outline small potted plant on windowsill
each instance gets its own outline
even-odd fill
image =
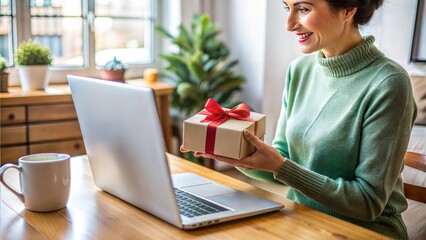
[[[48,67],[52,61],[52,54],[49,48],[44,47],[39,43],[35,42],[31,40],[21,42],[18,47],[16,55],[16,64],[20,67],[18,68],[21,85],[23,91],[36,90],[43,90],[47,88],[48,84]]]
[[[123,63],[120,59],[119,61],[115,56],[114,59],[108,62],[102,67],[100,72],[101,76],[102,79],[120,82],[124,82],[124,74],[128,67],[128,65]]]
[[[7,60],[3,57],[0,54],[0,93],[7,93],[8,91],[8,82],[9,74],[7,71],[8,66],[7,65]]]

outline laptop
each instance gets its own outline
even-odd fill
[[[170,174],[161,124],[158,113],[153,89],[103,80],[67,75],[85,146],[95,183],[99,188],[181,229],[191,229],[273,211],[283,208],[281,204],[233,189],[192,173]]]

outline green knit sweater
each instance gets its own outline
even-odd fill
[[[283,163],[278,174],[254,170],[250,171],[239,170],[249,176],[267,181],[284,183],[291,187],[287,197],[294,201],[367,228],[396,239],[407,239],[407,231],[400,214],[408,207],[403,192],[403,183],[401,177],[404,155],[406,151],[412,126],[416,115],[416,107],[413,99],[409,76],[403,68],[383,55],[374,45],[374,37],[367,36],[362,44],[342,55],[331,58],[325,58],[321,51],[300,57],[293,62],[288,70],[281,112],[273,145],[288,160]]]

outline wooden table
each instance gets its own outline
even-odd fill
[[[193,172],[234,188],[268,198],[285,204],[285,208],[279,211],[235,221],[228,222],[188,231],[178,229],[171,225],[102,191],[95,186],[87,159],[83,156],[71,158],[72,181],[70,198],[66,208],[55,212],[47,213],[38,213],[25,210],[23,204],[2,185],[1,220],[1,229],[0,240],[15,239],[127,239],[269,239],[387,239],[376,233],[336,218],[324,214],[317,211],[294,203],[281,196],[265,191],[212,170],[187,161],[172,155],[168,155],[172,173]],[[9,182],[18,178],[16,171],[8,171],[6,177]]]

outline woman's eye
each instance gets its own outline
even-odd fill
[[[300,7],[299,6],[298,10],[301,14],[305,14],[309,12],[310,10],[308,8]]]

